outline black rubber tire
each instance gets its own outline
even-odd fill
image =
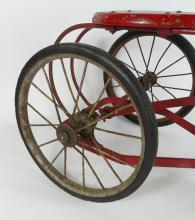
[[[127,196],[137,190],[142,184],[145,180],[152,169],[154,160],[156,156],[158,143],[158,132],[155,117],[149,100],[145,92],[138,82],[136,78],[129,71],[129,70],[111,55],[101,50],[94,47],[81,44],[73,44],[61,44],[50,46],[42,50],[33,56],[27,63],[22,70],[17,85],[15,97],[15,108],[17,121],[20,133],[27,148],[30,154],[39,167],[48,178],[65,191],[76,197],[86,200],[97,202],[110,202],[116,200],[121,199]],[[146,143],[145,148],[144,159],[139,172],[137,176],[133,182],[126,189],[119,193],[109,197],[105,197],[99,198],[84,196],[71,191],[64,187],[50,176],[48,174],[38,162],[35,156],[29,148],[22,131],[21,124],[21,119],[19,115],[19,109],[18,103],[21,96],[20,89],[23,83],[28,72],[36,63],[50,55],[60,54],[58,53],[69,53],[83,56],[100,64],[110,70],[117,77],[134,100],[142,119],[145,136]]]
[[[193,77],[193,89],[191,92],[191,96],[195,96],[195,52],[194,48],[188,40],[182,36],[177,34],[178,35],[172,35],[165,38],[166,39],[174,43],[186,56],[191,66]],[[117,39],[111,47],[109,51],[109,53],[113,55],[114,56],[116,56],[116,51],[119,46],[129,41],[138,36],[138,37],[143,35],[144,34],[149,34],[158,36],[157,34],[148,32],[127,32]],[[182,107],[178,112],[179,113],[177,114],[183,118],[191,112],[194,107],[195,106],[184,106],[186,107]],[[158,120],[157,118],[157,121],[158,127],[167,126],[173,124],[173,122],[172,121],[168,119],[164,120]],[[136,117],[128,116],[126,116],[126,118],[136,124],[138,123],[138,121]],[[107,91],[108,96],[112,96],[110,92],[111,91]],[[105,81],[107,81],[106,77],[105,76]]]

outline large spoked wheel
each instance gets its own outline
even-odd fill
[[[99,202],[104,202],[116,200],[124,197],[135,191],[144,181],[152,168],[154,159],[156,155],[158,138],[156,122],[155,117],[146,94],[130,71],[112,56],[96,48],[80,44],[60,44],[44,49],[31,58],[22,70],[18,83],[16,93],[16,113],[18,125],[23,139],[28,150],[35,161],[44,173],[55,183],[64,190],[75,196],[87,200]],[[120,85],[123,91],[123,95],[115,103],[115,108],[113,111],[113,106],[112,99],[108,99],[105,90],[110,80],[115,81]],[[128,108],[136,112],[139,122],[139,126],[135,126],[121,119],[115,115]],[[70,61],[74,58],[74,69],[75,75],[78,81],[79,91],[75,87],[71,79]],[[107,73],[109,79],[105,86],[103,80],[103,72]],[[82,90],[82,93],[91,105],[87,105],[80,96]],[[49,75],[49,71],[51,75],[51,62],[52,64],[52,84]],[[60,104],[55,97],[57,93]],[[113,101],[117,98],[113,96]]]
[[[195,95],[195,51],[192,45],[183,37],[179,35],[173,35],[165,38],[153,33],[127,32],[118,39],[113,45],[110,50],[110,53],[123,62],[138,79],[150,98],[151,102],[172,99],[187,97]],[[189,106],[173,109],[173,112],[184,118],[192,109],[193,106]],[[117,84],[110,82],[107,88],[107,92],[109,96],[117,96],[119,89]],[[169,119],[163,116],[156,114],[158,126],[164,126],[172,123]],[[134,122],[138,123],[137,115],[132,114],[125,117]],[[108,80],[105,74],[105,82]]]

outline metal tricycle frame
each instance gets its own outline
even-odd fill
[[[158,127],[166,126],[175,123],[193,135],[195,135],[195,125],[184,118],[193,110],[195,103],[195,51],[190,42],[181,35],[186,34],[195,35],[195,13],[169,12],[150,12],[127,11],[123,12],[106,12],[96,13],[92,23],[77,24],[63,31],[57,39],[54,45],[46,47],[31,57],[22,70],[17,84],[15,98],[16,116],[19,130],[28,151],[36,163],[46,176],[62,189],[75,196],[86,200],[98,202],[109,202],[124,198],[137,190],[147,178],[153,166],[166,167],[195,168],[195,158],[180,158],[156,157],[158,146]],[[80,43],[84,36],[94,29],[104,29],[112,34],[122,30],[126,32],[116,40],[108,52],[94,46]],[[61,43],[68,34],[81,30],[74,43]],[[99,82],[103,82],[100,86]]]
[[[149,14],[145,13],[136,15],[136,13],[134,16],[136,20],[134,20],[132,16],[130,21],[129,17],[124,14],[123,21],[125,25],[120,23],[121,19],[122,13],[110,12],[112,13],[97,13],[93,19],[93,23],[84,23],[75,25],[70,27],[61,33],[55,42],[55,44],[61,43],[67,35],[77,30],[82,29],[75,42],[79,43],[86,34],[90,31],[96,29],[105,29],[113,34],[119,31],[124,30],[133,32],[137,31],[142,32],[147,32],[154,33],[160,36],[164,37],[169,36],[175,34],[186,34],[195,35],[195,25],[193,20],[195,15],[183,15],[183,24],[180,26],[178,25],[181,13],[182,12],[177,12],[173,15],[168,13],[157,14],[152,18],[153,14]],[[189,106],[195,106],[195,95],[190,97],[180,98],[160,101],[156,101],[152,103],[154,112],[164,116],[171,120],[172,122],[177,124],[195,136],[195,125],[185,119],[174,113],[169,110],[171,108]],[[195,168],[195,159],[183,158],[156,157],[154,164],[154,166],[161,167],[193,168]],[[112,152],[107,149],[102,148],[102,152],[106,155],[112,155],[112,156],[107,156],[108,159],[115,160],[112,158],[121,158],[122,161],[132,165],[136,164],[139,158],[135,156],[127,156],[121,157],[121,155],[113,155]],[[127,115],[133,112],[133,108],[128,108],[117,112],[113,116]],[[90,147],[84,146],[82,147],[94,153],[99,154],[95,146],[93,148],[93,143],[90,143]],[[108,104],[113,103],[114,100],[107,98],[103,100],[104,104]],[[78,87],[77,83],[73,75],[73,81],[77,89]],[[124,103],[118,100],[121,106],[122,107]],[[170,22],[166,21],[168,15],[169,21]],[[105,23],[105,15],[106,19],[107,23]],[[153,22],[155,19],[156,23]],[[116,162],[120,162],[119,160]],[[88,142],[89,145],[89,139]]]

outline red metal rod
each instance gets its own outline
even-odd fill
[[[195,96],[191,96],[191,97],[180,98],[176,99],[172,99],[160,101],[153,102],[152,105],[155,111],[156,112],[160,112],[166,109],[171,108],[187,106],[195,106]],[[99,108],[100,108],[105,105],[110,104],[116,105],[117,104],[117,108],[129,103],[130,102],[126,100],[126,97],[109,97],[102,99],[97,106]],[[126,114],[128,114],[132,113],[132,107],[126,109]],[[110,112],[111,110],[113,111],[116,107],[110,107]]]
[[[167,117],[168,118],[173,122],[177,123],[179,125],[183,128],[185,129],[191,133],[195,135],[195,125],[194,125],[181,117],[178,115],[166,109],[158,112],[160,113],[158,114],[162,114],[162,115]]]
[[[185,168],[195,168],[195,159],[179,158],[159,157],[157,157],[154,162],[154,166],[159,167],[166,167]],[[123,155],[103,147],[102,145],[98,144],[100,151],[101,149],[101,154],[105,156],[104,157],[117,163],[134,166],[138,164],[140,157],[138,156]],[[92,141],[90,139],[86,141],[80,141],[78,145],[79,147],[83,148],[88,151],[95,154],[100,155],[100,153]]]
[[[138,157],[131,157],[129,161],[129,156],[123,155],[111,150],[104,147],[101,144],[97,143],[95,144],[90,138],[87,140],[79,140],[78,142],[78,146],[85,149],[86,150],[92,153],[99,155],[104,155],[104,157],[115,162],[122,164],[133,165],[138,163]],[[96,146],[97,144],[98,148]],[[101,154],[100,152],[101,150]]]
[[[157,157],[154,162],[154,166],[159,167],[164,167],[181,168],[195,168],[195,159],[181,158],[177,158],[161,157]],[[129,156],[127,157],[126,157],[125,161],[128,162],[129,165],[136,165],[138,163],[139,157],[137,156]]]
[[[195,96],[193,96],[189,97],[181,98],[166,100],[154,102],[152,104],[155,110],[155,111],[159,111],[169,108],[171,108],[183,106],[195,106]]]
[[[195,168],[195,159],[179,158],[175,158],[157,157],[155,160],[154,166],[159,167],[167,167],[184,168]]]
[[[178,115],[168,110],[168,108],[171,108],[183,106],[188,106],[195,105],[195,96],[191,97],[167,100],[154,102],[152,104],[155,112],[162,115],[168,117],[172,122],[176,123],[188,131],[195,135],[195,125],[189,122]],[[127,108],[123,110],[120,110],[115,112],[114,111],[121,107],[126,106],[128,105],[128,101],[124,97],[120,98],[116,97],[111,97],[103,99],[102,99],[97,106],[98,106],[100,112],[103,112],[104,110],[108,112],[114,112],[113,115],[110,116],[110,118],[117,116],[119,116],[131,114],[134,112],[134,108],[132,106]],[[102,108],[100,107],[107,104],[113,104],[113,107],[110,107],[106,106]]]

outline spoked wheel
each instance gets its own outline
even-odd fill
[[[158,135],[155,117],[146,94],[130,71],[112,56],[96,48],[80,44],[59,44],[42,50],[30,59],[23,69],[18,82],[16,94],[16,112],[18,124],[22,137],[30,154],[41,169],[53,182],[66,191],[73,195],[86,200],[101,202],[113,201],[124,197],[135,191],[144,181],[151,170],[157,150]],[[116,100],[116,96],[108,99],[105,90],[110,80],[117,82],[123,91],[123,95]],[[121,111],[129,109],[136,112],[139,122],[139,126],[135,126],[117,117]],[[70,61],[74,58],[74,69],[79,87],[79,91],[74,87],[74,83],[71,80]],[[105,86],[103,82],[103,72],[107,72],[109,79]],[[80,98],[81,90],[87,101],[92,104],[88,105]],[[51,62],[52,64],[52,84],[49,76],[49,68],[51,72]],[[115,109],[113,109],[113,102],[115,102]]]
[[[127,32],[118,39],[113,45],[109,52],[123,62],[132,72],[138,79],[150,98],[151,102],[172,99],[187,97],[195,95],[195,51],[191,44],[183,37],[179,35],[174,35],[164,38],[153,33]],[[173,109],[173,112],[183,117],[184,117],[192,110],[193,106],[187,106]],[[107,92],[109,96],[117,96],[118,92],[120,92],[117,84],[110,82],[107,88]],[[167,118],[156,114],[157,122],[159,126],[164,126],[173,123]],[[132,114],[125,117],[134,122],[138,123],[137,115]],[[105,82],[107,81],[107,77],[105,74]]]

